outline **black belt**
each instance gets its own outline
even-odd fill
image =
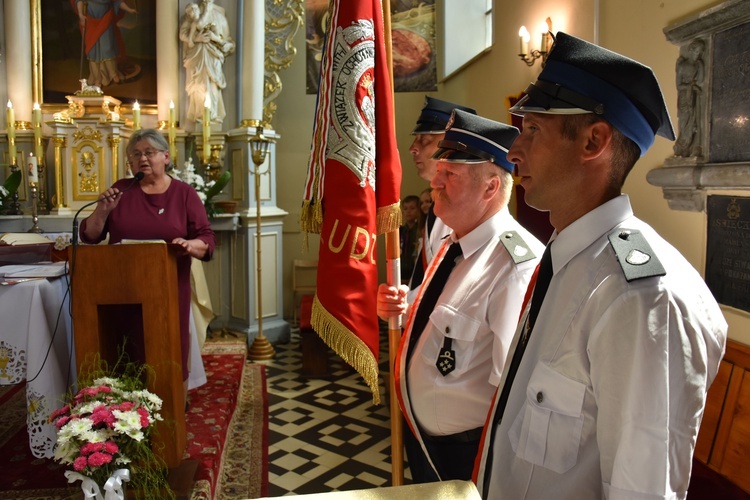
[[[479,427],[477,428],[450,435],[432,436],[422,433],[422,437],[425,442],[436,443],[467,443],[479,441],[482,435],[483,427]]]

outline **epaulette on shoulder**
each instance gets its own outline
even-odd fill
[[[501,234],[500,239],[501,242],[511,257],[515,264],[519,264],[534,259],[536,256],[520,235],[515,231],[507,231]]]
[[[661,263],[640,231],[632,229],[623,228],[619,228],[608,234],[609,241],[615,252],[620,265],[628,282],[639,279],[666,275],[666,271]]]

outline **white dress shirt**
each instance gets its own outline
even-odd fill
[[[502,421],[488,430],[479,473],[479,490],[489,481],[488,499],[662,499],[685,498],[688,485],[692,458],[707,391],[716,374],[725,346],[727,326],[719,307],[699,274],[673,247],[646,224],[633,216],[628,197],[623,194],[589,213],[552,238],[553,277],[512,386]],[[627,281],[607,235],[616,228],[639,229],[666,271],[666,276]],[[492,457],[491,474],[486,476],[488,448]],[[514,352],[518,334],[509,355]]]
[[[500,379],[505,360],[518,320],[526,288],[544,247],[510,215],[507,209],[503,209],[458,241],[461,245],[462,253],[445,286],[425,328],[414,349],[407,372],[408,391],[402,386],[403,399],[411,414],[425,432],[433,436],[448,435],[481,427],[484,423],[492,396]],[[537,258],[516,264],[499,239],[504,231],[516,231]],[[446,337],[451,338],[456,360],[456,369],[444,377],[437,369],[436,362]],[[411,314],[401,347],[407,346],[414,314]],[[428,270],[425,279],[426,285],[439,261]],[[449,245],[453,239],[452,235],[444,244]],[[419,307],[417,301],[412,309]]]

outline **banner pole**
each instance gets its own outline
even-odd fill
[[[400,317],[389,318],[389,366],[390,370],[389,383],[389,393],[391,436],[392,486],[399,486],[404,484],[404,474],[403,457],[404,453],[403,440],[403,421],[396,396],[395,385],[395,357],[402,334]],[[387,281],[390,286],[398,287],[400,283],[400,250],[399,231],[395,230],[386,234],[386,241]],[[391,84],[392,99],[395,104],[395,95],[393,73],[390,0],[382,0],[383,11],[384,35],[387,65]],[[395,112],[393,119],[395,123]]]

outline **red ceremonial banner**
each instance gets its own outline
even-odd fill
[[[334,0],[329,7],[330,19],[324,48],[313,138],[301,220],[302,231],[320,233],[317,286],[312,315],[312,326],[327,344],[360,373],[372,391],[374,403],[379,403],[378,379],[379,331],[376,311],[377,271],[377,235],[397,230],[401,222],[400,203],[401,166],[396,144],[391,85],[386,59],[381,0],[351,1]]]

